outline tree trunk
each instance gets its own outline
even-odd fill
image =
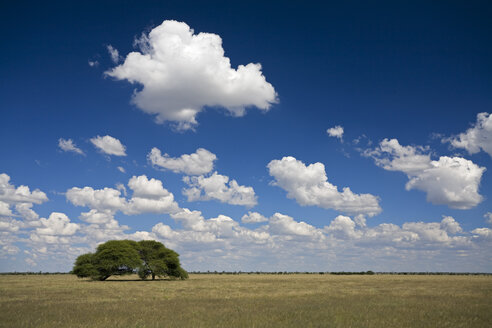
[[[152,280],[155,280],[155,273],[152,273]]]

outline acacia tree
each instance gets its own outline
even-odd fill
[[[112,240],[98,246],[95,253],[91,253],[80,255],[76,260],[72,272],[79,277],[89,277],[95,280],[105,280],[112,275],[122,275],[137,272],[142,279],[146,279],[150,275],[154,281],[155,276],[168,276],[174,278],[186,279],[188,276],[187,272],[181,268],[177,253],[167,248],[161,243],[154,241],[143,241],[137,242],[129,240]]]
[[[90,277],[96,280],[99,274],[94,264],[95,260],[95,253],[88,253],[79,256],[76,260],[72,273],[75,274],[79,277]]]
[[[142,262],[142,266],[138,269],[138,273],[141,279],[145,279],[149,276],[152,276],[153,281],[157,275],[158,277],[167,276],[177,278],[186,279],[189,275],[180,266],[179,259],[179,255],[174,251],[165,247],[162,243],[152,240],[143,240],[139,242],[139,252]]]

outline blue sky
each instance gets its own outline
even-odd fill
[[[157,239],[179,252],[186,270],[338,271],[343,270],[406,271],[491,271],[492,219],[490,167],[492,163],[492,44],[490,39],[492,6],[483,1],[449,2],[445,5],[421,2],[269,3],[127,1],[92,3],[11,3],[0,5],[2,48],[0,55],[0,271],[69,271],[77,255],[88,252],[107,239]]]

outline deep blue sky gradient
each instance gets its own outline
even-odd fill
[[[473,155],[450,148],[432,135],[437,133],[448,136],[463,132],[475,121],[477,113],[492,111],[492,3],[488,1],[381,1],[317,2],[261,1],[254,2],[216,1],[197,2],[183,1],[54,1],[44,2],[11,1],[0,4],[0,171],[9,174],[15,186],[23,184],[46,191],[51,201],[36,208],[39,214],[46,217],[53,211],[61,211],[76,219],[82,210],[67,203],[62,193],[74,186],[111,187],[117,182],[126,183],[131,176],[144,174],[163,180],[166,188],[172,191],[181,205],[202,211],[207,218],[226,213],[237,220],[248,210],[243,207],[210,202],[188,203],[181,194],[181,176],[151,168],[145,158],[153,146],[173,156],[192,153],[201,146],[218,155],[217,171],[255,189],[260,204],[253,209],[267,216],[279,211],[319,227],[326,225],[337,215],[336,211],[312,207],[302,207],[285,197],[285,191],[271,185],[266,165],[272,160],[291,155],[307,164],[318,162],[325,164],[329,181],[340,188],[348,185],[355,193],[370,193],[381,197],[382,214],[368,220],[369,227],[384,222],[399,224],[412,220],[428,222],[439,220],[442,215],[452,215],[466,231],[483,226],[483,214],[492,210],[491,158],[484,152]],[[231,59],[232,66],[260,62],[267,80],[276,88],[280,100],[267,114],[251,108],[246,116],[237,118],[225,115],[222,108],[210,108],[199,114],[197,131],[177,133],[165,125],[154,124],[153,118],[129,103],[135,85],[105,77],[104,72],[113,67],[105,47],[111,43],[124,56],[131,51],[134,38],[162,23],[166,19],[184,21],[196,31],[221,35],[226,56]],[[488,169],[483,176],[480,192],[487,199],[472,210],[456,210],[426,202],[424,192],[404,189],[407,179],[403,173],[385,171],[358,153],[349,142],[363,134],[375,144],[385,138],[397,138],[402,145],[429,145],[437,157],[459,153]],[[96,152],[88,139],[107,134],[119,139],[127,148],[127,158],[108,157]],[[135,230],[150,229],[158,220],[151,215],[141,215],[138,220],[119,215],[120,222]],[[86,158],[61,152],[57,146],[58,138],[71,138],[87,153]],[[341,124],[345,129],[344,144],[326,135],[326,128]],[[99,67],[89,67],[88,60],[100,62]],[[114,168],[121,165],[128,171],[125,175]]]

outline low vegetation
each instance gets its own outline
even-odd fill
[[[279,275],[251,274],[223,275],[215,274],[190,274],[190,280],[169,280],[141,281],[137,275],[112,276],[104,282],[78,279],[73,275],[0,275],[0,327],[490,327],[492,320],[492,276],[410,275],[358,275],[304,274]]]

